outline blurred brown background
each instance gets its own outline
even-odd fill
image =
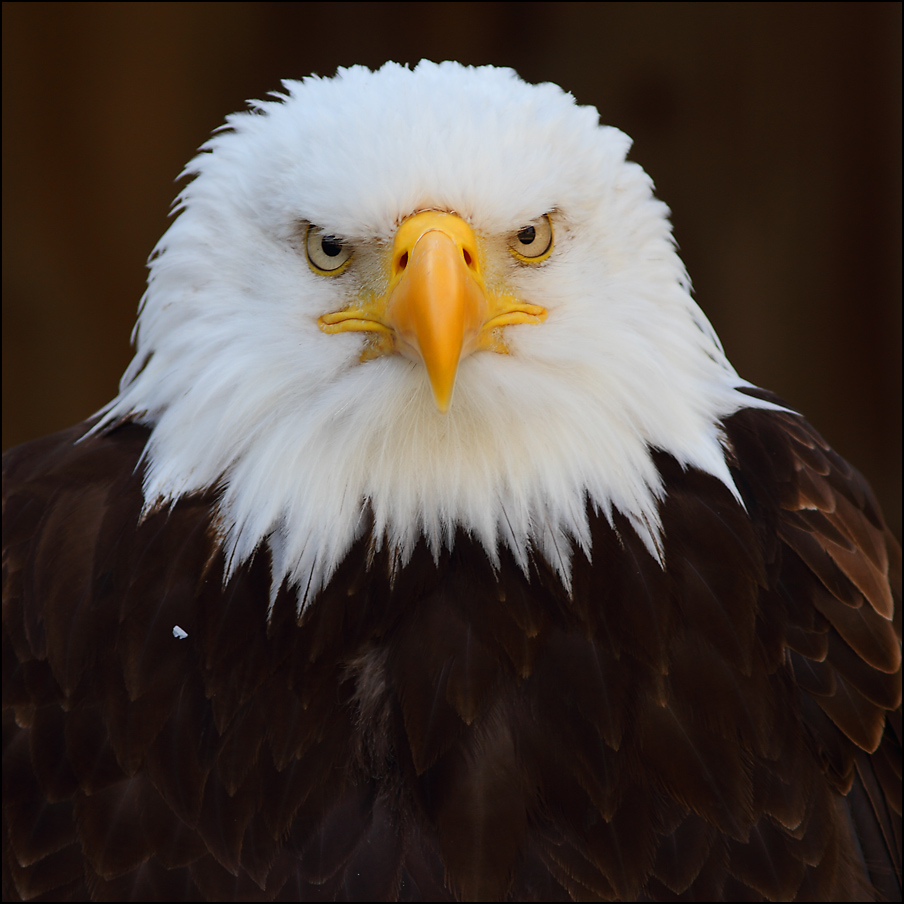
[[[648,170],[673,212],[674,229],[700,301],[742,376],[778,392],[807,415],[835,447],[870,478],[896,532],[901,528],[901,5],[896,3],[601,3],[255,3],[7,3],[3,7],[3,448],[84,419],[115,394],[119,376],[130,358],[129,335],[145,278],[144,262],[165,225],[179,170],[227,113],[279,86],[280,78],[333,73],[337,65],[415,62],[423,57],[512,66],[528,81],[556,81],[636,140],[632,156]]]

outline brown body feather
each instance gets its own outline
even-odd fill
[[[462,533],[437,565],[423,544],[393,580],[385,553],[369,558],[368,537],[357,543],[324,592],[297,623],[295,591],[283,586],[268,623],[269,560],[262,550],[223,587],[209,498],[188,498],[139,522],[144,428],[131,424],[76,444],[85,426],[17,448],[4,457],[4,864],[3,897],[14,900],[859,900],[900,898],[901,764],[900,554],[864,481],[799,416],[748,410],[725,423],[732,468],[747,511],[718,480],[655,454],[668,493],[662,504],[666,568],[660,569],[625,519],[592,514],[592,562],[576,553],[572,595],[537,555],[527,578],[505,552],[495,572],[478,543]]]

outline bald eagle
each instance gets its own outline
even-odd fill
[[[740,378],[695,302],[662,205],[641,167],[626,161],[630,140],[553,84],[527,85],[508,69],[424,63],[285,83],[285,93],[230,118],[188,166],[174,221],[155,250],[134,338],[137,353],[113,402],[87,423],[11,450],[3,459],[4,897],[13,900],[870,900],[900,897],[901,736],[900,552],[865,481],[791,407]]]

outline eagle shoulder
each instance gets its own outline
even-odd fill
[[[734,476],[767,552],[770,578],[762,599],[775,612],[772,621],[783,631],[776,639],[784,667],[792,677],[808,745],[816,754],[827,780],[843,797],[843,805],[862,849],[862,861],[850,870],[863,870],[884,900],[901,898],[901,547],[885,523],[876,499],[863,476],[835,452],[808,422],[792,412],[741,411],[728,421],[727,432],[736,461]],[[757,390],[750,393],[779,403],[773,395]]]

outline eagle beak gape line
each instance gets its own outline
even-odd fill
[[[392,247],[390,277],[385,293],[368,299],[364,304],[320,317],[318,323],[323,332],[364,331],[374,333],[374,341],[364,349],[362,360],[397,352],[424,364],[438,411],[445,412],[450,408],[459,361],[476,351],[485,350],[508,354],[500,329],[510,324],[543,322],[548,314],[542,306],[525,303],[506,293],[488,290],[481,269],[477,236],[469,224],[454,214],[429,209],[406,218],[397,231]]]

